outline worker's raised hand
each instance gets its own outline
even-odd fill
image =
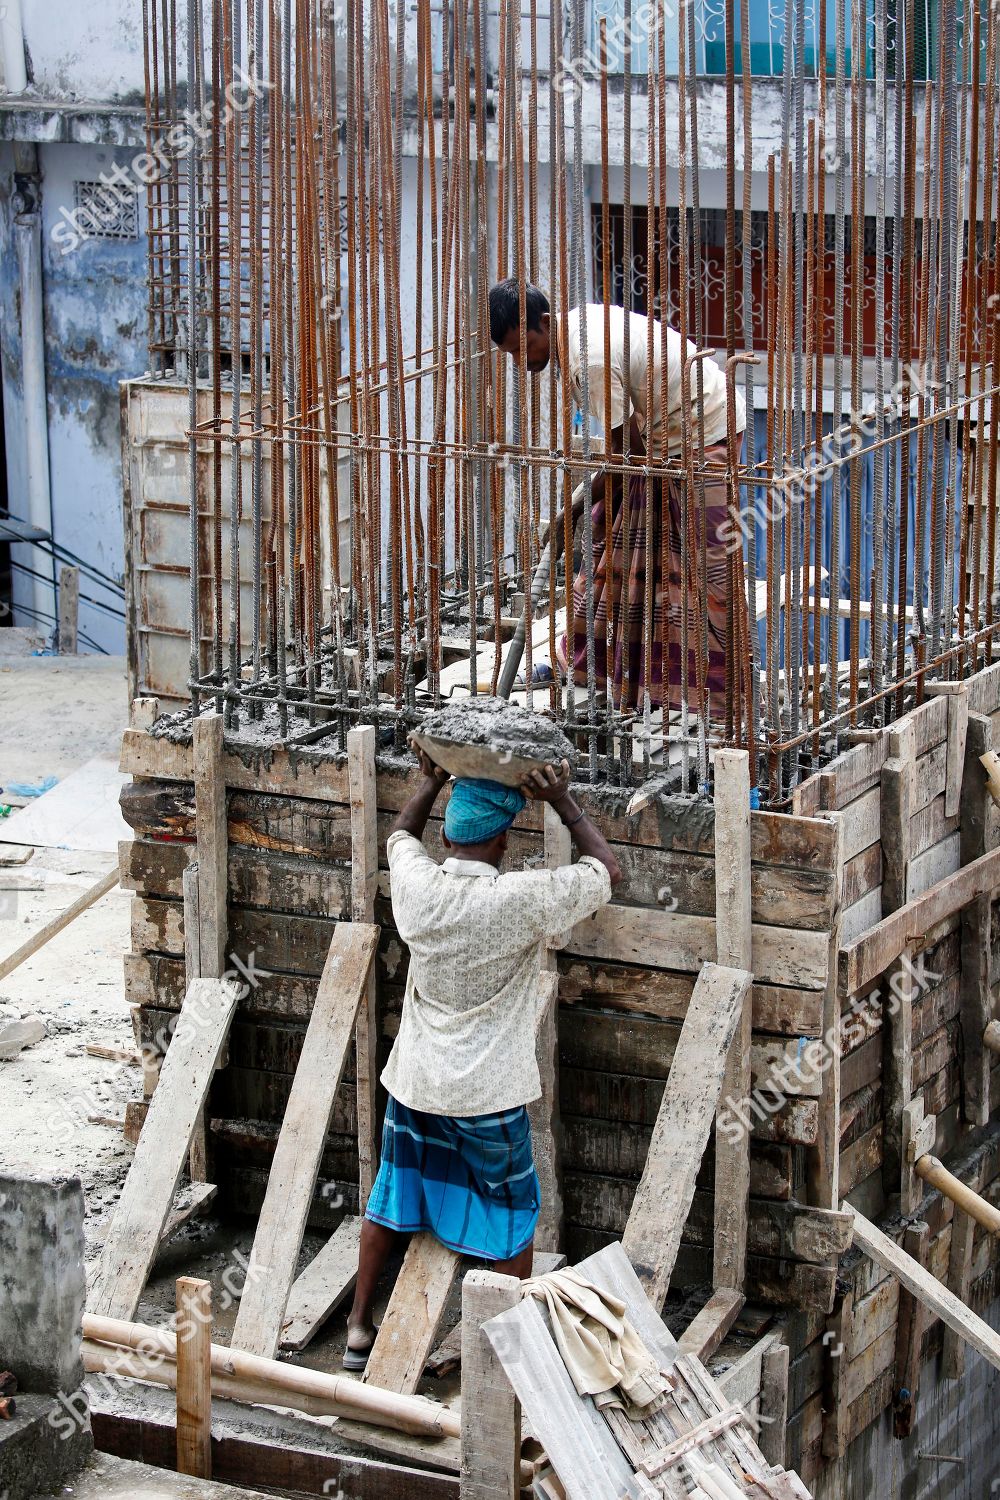
[[[566,795],[570,782],[571,770],[568,760],[564,759],[558,766],[550,764],[541,769],[531,772],[522,785],[521,790],[528,799],[539,801],[556,802]]]
[[[408,738],[408,745],[417,760],[423,775],[429,779],[442,783],[448,780],[451,774],[436,764],[428,753],[418,742],[412,733]]]

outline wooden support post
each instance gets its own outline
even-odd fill
[[[990,1111],[990,1057],[984,1045],[985,1032],[992,1019],[992,999],[989,973],[991,944],[992,894],[985,892],[962,910],[960,944],[961,966],[961,1006],[963,1115],[970,1126],[982,1126],[988,1123]],[[975,713],[968,717],[960,829],[961,858],[963,866],[989,852],[992,799],[981,758],[993,748],[993,720]]]
[[[658,1313],[663,1307],[694,1192],[696,1178],[716,1110],[732,1040],[751,989],[750,973],[706,963],[698,976],[674,1054],[642,1175],[621,1242]]]
[[[185,987],[189,987],[193,981],[201,976],[201,941],[198,888],[198,864],[196,860],[184,870],[182,877],[184,946],[185,954]],[[208,1179],[208,1137],[205,1108],[203,1106],[195,1127],[189,1155],[189,1171],[192,1183],[206,1183]]]
[[[558,1033],[557,1029],[558,973],[548,969],[540,974],[536,1016],[536,1050],[542,1091],[540,1097],[528,1106],[532,1132],[535,1164],[540,1183],[541,1207],[535,1235],[536,1249],[553,1252],[560,1248],[563,1228],[563,1204],[560,1167],[560,1129],[558,1095]]]
[[[59,609],[59,654],[76,654],[78,649],[79,587],[79,568],[75,566],[64,566],[60,568],[58,597]]]
[[[746,751],[719,749],[715,757],[715,850],[717,961],[726,967],[752,972],[751,931],[750,784],[749,755]],[[750,1167],[748,1130],[735,1142],[716,1132],[713,1281],[716,1287],[741,1291],[745,1277]],[[740,1109],[750,1093],[751,991],[747,990],[729,1052],[720,1096],[725,1106]]]
[[[221,715],[213,712],[196,717],[193,726],[193,758],[198,866],[199,957],[202,978],[221,978],[227,966],[228,831],[225,782],[222,765],[223,749],[223,723]]]
[[[462,1303],[461,1500],[519,1500],[521,1425],[519,1404],[498,1356],[482,1330],[483,1323],[515,1306],[521,1297],[518,1279],[486,1271],[471,1271],[464,1277]]]
[[[965,682],[953,681],[925,682],[925,692],[927,696],[946,696],[948,700],[948,711],[946,749],[945,817],[953,817],[958,813],[961,799],[965,764],[966,741],[969,716],[968,686]]]
[[[159,700],[155,697],[134,698],[130,704],[129,725],[130,729],[148,732],[159,717]]]
[[[380,1388],[409,1395],[416,1392],[427,1361],[437,1341],[438,1330],[460,1268],[460,1257],[430,1234],[421,1232],[413,1235],[409,1242],[401,1269],[370,1353],[363,1380]]]
[[[176,1282],[176,1442],[177,1472],[206,1480],[211,1478],[212,1459],[211,1444],[211,1402],[212,1288],[210,1282],[182,1276]]]
[[[277,1351],[306,1222],[310,1210],[335,1099],[343,1076],[377,943],[378,929],[370,924],[346,923],[336,926],[293,1081],[273,1159],[232,1337],[233,1346],[270,1360]]]
[[[881,770],[880,827],[882,850],[882,914],[886,915],[904,906],[907,899],[907,882],[911,851],[911,818],[916,770],[916,741],[912,719],[902,720],[889,734],[890,757]]]
[[[840,1458],[846,1450],[848,1439],[848,1374],[854,1346],[853,1333],[854,1305],[853,1292],[848,1290],[840,1297],[833,1313],[828,1319],[823,1338],[823,1410],[822,1453],[826,1459]]]
[[[903,1287],[912,1292],[938,1317],[964,1339],[996,1368],[1000,1370],[1000,1335],[962,1303],[925,1268],[887,1235],[845,1202],[844,1208],[853,1214],[853,1243],[878,1264],[897,1277]]]
[[[933,1150],[936,1137],[936,1116],[925,1116],[923,1100],[919,1097],[903,1107],[902,1115],[900,1198],[900,1212],[906,1217],[914,1216],[920,1208],[924,1195],[918,1164],[922,1158],[930,1160],[927,1153]]]
[[[785,1466],[788,1402],[789,1347],[781,1342],[770,1347],[763,1356],[758,1418],[759,1428],[758,1445],[763,1455],[771,1465]]]
[[[895,1385],[893,1415],[894,1436],[899,1439],[907,1438],[912,1430],[920,1378],[921,1343],[925,1326],[925,1308],[920,1296],[904,1284],[900,1289],[895,1362]],[[907,1226],[904,1232],[903,1250],[925,1273],[929,1246],[929,1227],[924,1221]]]
[[[898,1193],[905,1165],[903,1152],[904,1112],[912,1097],[912,1016],[914,981],[911,951],[908,947],[899,958],[886,972],[883,993],[883,1090],[885,1122],[883,1156],[883,1183],[888,1194]]]
[[[372,923],[378,878],[377,811],[375,754],[376,737],[374,726],[366,725],[348,731],[347,740],[351,811],[352,854],[352,882],[351,897],[352,919],[356,922]],[[377,1003],[375,974],[373,966],[359,1012],[356,1033],[356,1065],[360,1211],[363,1215],[377,1173],[378,1155],[377,1060]]]
[[[224,981],[199,979],[189,987],[161,1071],[160,1083],[152,1099],[134,1158],[111,1221],[89,1295],[90,1311],[131,1320],[137,1307],[164,1230],[198,1116],[235,1013],[238,987]]]
[[[815,1207],[836,1209],[839,1201],[841,1076],[841,1059],[839,1046],[841,1001],[838,985],[838,960],[841,943],[842,917],[842,898],[844,887],[844,826],[842,813],[826,813],[835,828],[834,864],[836,900],[829,937],[826,980],[822,1012],[822,1036],[831,1043],[826,1056],[826,1066],[820,1077],[821,1088],[816,1145],[807,1155],[807,1179],[808,1201]]]
[[[953,1215],[948,1277],[948,1288],[961,1303],[967,1304],[970,1290],[975,1221],[968,1213],[957,1211]],[[958,1379],[963,1375],[965,1367],[965,1342],[947,1325],[943,1332],[942,1359],[942,1373],[946,1379]]]

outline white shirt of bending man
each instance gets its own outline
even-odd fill
[[[628,313],[617,304],[610,307],[610,354],[606,362],[604,304],[587,304],[587,358],[590,416],[603,426],[605,422],[605,377],[610,390],[611,429],[621,427],[634,414],[645,438],[647,454],[655,461],[660,452],[662,429],[663,327],[654,319],[653,335],[654,350],[652,392],[653,419],[651,436],[646,430],[646,395],[648,326],[646,314]],[[706,446],[727,440],[727,393],[725,372],[710,358],[691,368],[691,421],[696,423],[699,366],[702,373],[704,409],[704,439]],[[668,457],[677,458],[682,452],[682,426],[685,414],[682,390],[684,348],[678,331],[666,327],[666,432]],[[583,407],[583,371],[580,309],[570,309],[567,319],[566,377],[576,406]],[[736,390],[736,434],[745,431],[745,400]],[[624,360],[624,321],[628,315],[630,343],[628,370]],[[699,436],[696,424],[690,432],[696,455]],[[687,343],[688,358],[697,351],[690,339]]]

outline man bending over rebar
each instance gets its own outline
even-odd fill
[[[646,685],[646,634],[648,638],[650,699],[654,707],[682,705],[682,611],[686,600],[688,615],[687,705],[697,712],[700,703],[697,649],[703,620],[706,628],[703,677],[713,717],[719,717],[726,687],[727,639],[733,639],[729,602],[744,612],[740,638],[748,640],[743,591],[730,585],[731,548],[725,468],[729,461],[727,384],[723,371],[711,360],[701,360],[691,370],[691,399],[685,400],[682,386],[683,360],[696,352],[692,342],[685,348],[678,333],[654,320],[651,392],[652,423],[647,416],[648,317],[612,305],[607,358],[604,303],[586,305],[588,409],[603,425],[610,402],[609,451],[622,456],[627,422],[629,462],[680,464],[684,428],[687,423],[697,470],[701,471],[702,453],[697,411],[698,369],[702,377],[705,479],[697,482],[689,514],[695,529],[688,548],[688,587],[683,584],[682,522],[688,487],[679,473],[651,478],[633,473],[628,482],[628,505],[623,505],[621,480],[613,482],[609,525],[605,471],[592,480],[594,651],[597,686],[618,707],[641,706]],[[536,375],[548,366],[555,344],[557,367],[577,408],[584,408],[584,374],[580,309],[568,311],[565,349],[561,348],[546,294],[529,283],[524,288],[526,317],[525,368]],[[512,277],[495,285],[488,294],[492,342],[518,362],[520,357],[520,283]],[[575,581],[570,640],[560,642],[559,666],[579,683],[587,683],[587,590],[585,566]],[[745,428],[745,402],[736,393],[735,428],[740,449]],[[706,589],[700,612],[697,575],[703,532]],[[574,523],[583,509],[583,486],[574,495]],[[624,332],[626,315],[629,329],[628,365],[625,360]],[[663,688],[663,644],[667,645],[666,694]],[[663,378],[664,338],[666,350],[666,390]],[[652,560],[652,579],[647,578],[647,557]]]
[[[393,916],[411,957],[399,1031],[381,1080],[389,1094],[378,1173],[362,1225],[359,1270],[343,1365],[350,1370],[364,1369],[374,1339],[373,1304],[378,1279],[398,1235],[427,1230],[454,1251],[490,1262],[494,1270],[524,1278],[531,1274],[533,1238],[541,1202],[526,1106],[541,1093],[535,1049],[536,996],[547,942],[604,906],[622,875],[610,845],[569,793],[569,764],[536,771],[521,791],[492,781],[455,780],[445,814],[443,841],[449,857],[439,866],[420,842],[432,809],[448,776],[418,749],[423,780],[395,821],[387,844]],[[500,872],[511,826],[528,798],[550,802],[572,834],[580,859],[563,868]]]

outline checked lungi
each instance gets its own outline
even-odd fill
[[[367,1205],[366,1218],[402,1233],[426,1230],[455,1252],[489,1260],[509,1260],[532,1241],[540,1209],[540,1186],[533,1162],[530,1124],[525,1106],[493,1114],[462,1119],[410,1110],[390,1095],[384,1125],[380,1168]]]
[[[636,474],[629,480],[629,545],[626,557],[623,506],[619,496],[613,507],[610,543],[607,539],[606,505],[603,499],[593,506],[595,659],[597,689],[610,692],[615,707],[633,707],[642,703],[646,668],[643,635],[647,542],[653,563],[649,685],[652,706],[664,706],[663,675],[664,608],[666,604],[667,674],[667,707],[678,708],[682,701],[682,510],[686,496],[686,481],[679,476],[652,480],[647,513],[647,478]],[[704,509],[697,517],[688,550],[693,564],[698,555],[704,527],[707,559],[707,593],[706,688],[712,714],[721,715],[726,685],[726,636],[731,544],[726,526],[729,510],[725,466],[728,461],[728,444],[724,441],[704,447],[705,464],[718,466],[718,472],[703,479]],[[587,585],[583,570],[574,585],[572,637],[575,682],[587,683]],[[697,589],[688,587],[688,706],[696,712],[699,706],[697,649],[699,620]],[[608,637],[612,637],[613,659],[609,686]],[[702,485],[696,481],[698,500],[693,510],[700,511]]]

